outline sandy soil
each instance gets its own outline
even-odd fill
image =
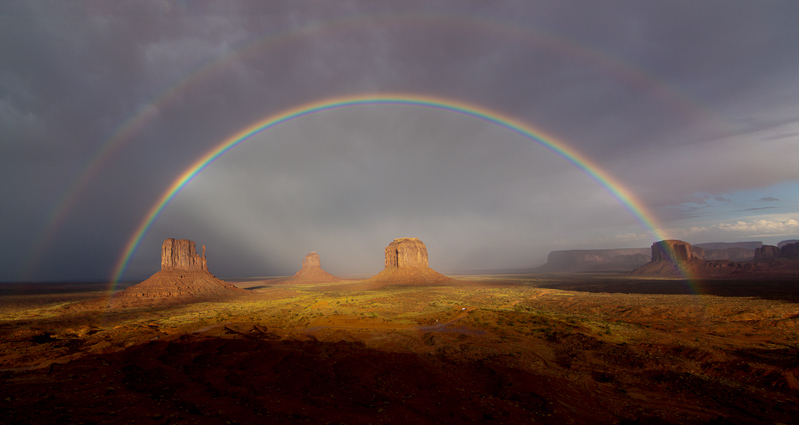
[[[96,423],[211,424],[282,423],[438,423],[754,424],[795,423],[799,410],[799,284],[793,279],[686,282],[670,279],[646,279],[607,275],[501,276],[461,276],[449,286],[360,289],[354,281],[333,285],[284,285],[267,280],[236,283],[251,295],[227,302],[204,302],[155,308],[94,309],[76,308],[77,302],[104,294],[104,285],[22,285],[0,289],[0,424]]]

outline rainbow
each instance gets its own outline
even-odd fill
[[[595,163],[571,147],[542,131],[514,118],[499,112],[457,100],[416,94],[399,93],[401,94],[367,94],[328,98],[300,105],[269,116],[247,127],[226,139],[199,159],[176,179],[149,210],[146,216],[133,233],[115,267],[111,281],[112,291],[121,278],[133,254],[150,227],[173,198],[197,175],[217,159],[238,145],[254,136],[280,124],[318,112],[327,110],[364,105],[408,105],[438,109],[472,117],[494,124],[519,134],[549,149],[582,170],[613,196],[643,225],[651,232],[655,240],[669,239],[655,223],[654,215],[621,183]],[[684,277],[690,281],[690,274],[685,270],[681,270]]]
[[[427,25],[438,28],[490,31],[508,38],[521,40],[549,50],[561,52],[590,64],[597,65],[626,83],[634,85],[656,98],[665,100],[685,111],[686,118],[693,119],[697,117],[717,128],[723,128],[727,125],[719,118],[676,89],[667,85],[653,76],[613,56],[607,52],[547,33],[506,22],[494,21],[480,17],[427,14],[395,14],[357,15],[316,22],[297,28],[268,34],[258,39],[242,44],[224,55],[209,61],[175,82],[149,102],[141,105],[98,149],[64,191],[49,214],[45,224],[33,239],[28,260],[22,270],[23,275],[31,270],[50,240],[91,182],[105,165],[144,127],[159,116],[159,112],[211,77],[220,74],[238,60],[268,52],[323,32],[354,30],[362,30],[369,23],[376,24]],[[489,121],[519,123],[494,113],[488,113],[484,115],[504,118],[495,120],[483,117]],[[512,125],[507,127],[524,135],[525,127],[520,125],[514,129]],[[563,156],[568,158],[571,151],[564,149]],[[629,207],[634,211],[640,207],[640,203]],[[606,187],[617,187],[609,183]],[[456,105],[466,106],[456,101]]]

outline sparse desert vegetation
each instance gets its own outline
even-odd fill
[[[52,296],[30,287],[4,293],[0,321],[2,398],[8,423],[255,423],[467,423],[752,423],[789,423],[799,412],[799,318],[793,281],[727,282],[729,293],[723,293],[724,281],[701,283],[712,295],[693,295],[683,280],[604,275],[464,276],[442,286],[392,286],[365,290],[349,280],[334,284],[273,284],[270,280],[236,283],[249,292],[241,299],[137,308],[97,309],[82,301],[103,293],[103,286],[69,286]],[[781,300],[757,295],[763,284],[770,293],[782,286]],[[752,296],[744,296],[743,287],[750,287]]]

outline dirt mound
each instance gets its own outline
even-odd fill
[[[210,273],[199,271],[191,271],[163,270],[156,273],[146,280],[112,296],[108,303],[113,307],[133,307],[160,304],[227,299],[249,293],[247,290],[240,289],[229,283],[219,279]]]

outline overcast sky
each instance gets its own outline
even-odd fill
[[[478,105],[540,129],[591,160],[649,209],[660,232],[692,243],[760,240],[771,245],[799,234],[799,1],[374,1],[7,1],[0,2],[0,281],[108,279],[146,214],[175,180],[205,154],[238,131],[273,114],[321,99],[360,94],[412,93]],[[167,237],[188,238],[207,246],[209,268],[220,277],[294,274],[307,252],[319,251],[323,268],[338,275],[374,274],[383,268],[383,248],[396,237],[419,237],[428,247],[431,266],[441,271],[539,266],[551,250],[650,246],[655,237],[622,203],[580,169],[540,144],[492,123],[445,110],[405,105],[361,105],[319,112],[275,126],[231,150],[190,181],[151,225],[132,257],[123,279],[141,280],[159,269],[160,244]]]

